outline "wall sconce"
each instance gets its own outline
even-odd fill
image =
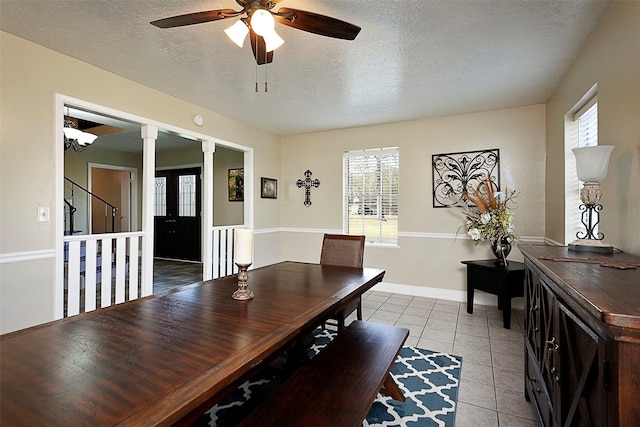
[[[595,230],[599,222],[599,213],[603,207],[600,203],[602,192],[599,184],[607,176],[609,157],[615,147],[608,145],[599,145],[601,146],[584,147],[573,149],[576,160],[578,179],[585,183],[580,192],[580,197],[582,204],[578,207],[582,212],[581,222],[587,230],[576,233],[577,240],[569,244],[568,249],[574,251],[613,253],[613,247],[603,242],[604,234]]]
[[[65,118],[63,131],[64,133],[64,148],[65,152],[69,148],[73,148],[74,151],[79,152],[83,151],[97,139],[97,135],[81,131],[76,127],[76,123],[72,120]]]

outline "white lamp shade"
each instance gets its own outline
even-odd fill
[[[97,135],[85,132],[81,132],[77,139],[79,144],[82,145],[87,145],[91,144],[97,139]]]
[[[273,30],[275,23],[275,21],[271,13],[266,10],[262,9],[257,9],[253,14],[251,18],[251,26],[254,32],[259,35],[263,36]]]
[[[615,147],[608,145],[600,145],[596,146],[576,148],[572,150],[576,158],[577,172],[578,179],[584,182],[602,182],[606,177],[608,170],[608,164],[611,153]]]
[[[242,20],[238,20],[235,24],[225,30],[225,32],[232,41],[242,48],[244,41],[246,37],[249,32],[247,25]]]
[[[273,28],[272,30],[266,33],[263,36],[266,46],[266,52],[270,52],[276,49],[282,45],[284,41],[276,32]]]
[[[76,140],[82,132],[79,129],[70,127],[64,127],[63,130],[64,134],[67,139]]]

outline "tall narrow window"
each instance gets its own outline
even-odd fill
[[[154,216],[166,216],[166,200],[167,186],[166,177],[155,177],[155,198],[154,196],[155,204],[155,209]]]
[[[584,226],[581,222],[580,202],[580,193],[583,183],[578,180],[575,159],[572,148],[594,146],[598,145],[598,106],[597,97],[594,95],[574,108],[574,113],[569,115],[566,121],[565,146],[565,244],[575,240],[577,231],[584,231]]]
[[[179,175],[178,192],[178,215],[182,217],[196,217],[196,175]]]
[[[399,153],[397,148],[389,148],[352,152],[345,152],[344,157],[344,233],[352,235],[365,235],[368,242],[375,242],[396,244],[398,239],[398,211],[399,167]]]
[[[593,98],[591,102],[578,112],[575,119],[579,122],[579,135],[578,146],[581,147],[594,146],[598,145],[598,106],[597,99]]]

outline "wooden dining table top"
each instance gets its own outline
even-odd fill
[[[283,262],[249,271],[249,287],[256,296],[250,301],[235,301],[230,296],[237,287],[237,277],[233,276],[188,285],[170,291],[3,335],[0,339],[0,426],[38,425],[80,426],[135,425],[172,425],[217,398],[260,366],[263,361],[280,352],[338,310],[341,305],[360,295],[382,280],[385,270],[366,268],[362,269],[293,262]]]

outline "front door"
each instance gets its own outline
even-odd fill
[[[156,257],[197,261],[201,261],[201,173],[200,168],[165,170],[156,171],[155,186],[155,220],[154,255]]]

